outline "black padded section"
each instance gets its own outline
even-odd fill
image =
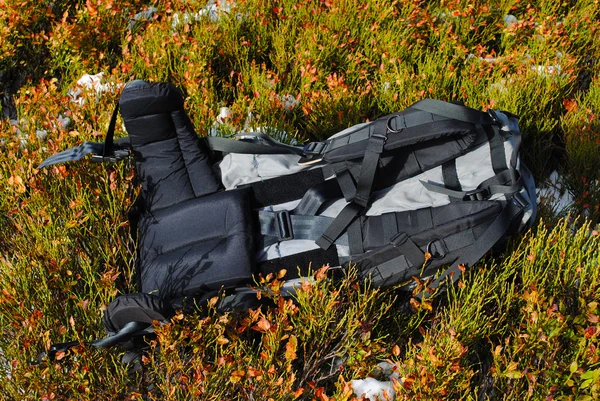
[[[187,296],[194,296],[200,293],[242,285],[251,279],[254,251],[249,199],[247,190],[233,190],[218,193],[202,198],[192,199],[150,214],[143,215],[139,224],[140,231],[139,252],[142,291],[166,298],[177,298]]]
[[[286,269],[287,273],[285,277],[288,280],[307,276],[309,265],[313,272],[325,265],[335,266],[339,265],[339,261],[336,248],[332,247],[327,250],[317,249],[287,256],[281,258],[264,261],[259,263],[256,270],[264,276],[270,273],[277,274],[281,269]]]
[[[164,321],[169,319],[175,313],[168,302],[154,295],[139,293],[134,294],[128,294],[119,296],[108,305],[103,317],[103,323],[107,332],[111,333],[115,333],[122,329],[128,322],[139,322],[152,324],[153,321]]]
[[[477,225],[492,221],[500,212],[503,205],[497,201],[480,201],[474,202],[464,201],[449,204],[444,206],[394,213],[387,213],[382,215],[363,217],[363,245],[365,250],[371,250],[388,244],[392,236],[399,232],[404,232],[408,235],[419,245],[425,245],[433,239],[441,239],[454,233],[463,231]],[[392,233],[384,228],[391,226],[389,220],[393,215],[396,221],[394,225],[399,231]]]
[[[421,125],[407,128],[399,132],[388,132],[385,148],[386,152],[411,146],[426,143],[425,147],[429,147],[433,141],[440,140],[447,143],[447,138],[460,140],[459,147],[466,151],[474,145],[479,135],[472,124],[456,121],[448,120],[425,123]],[[363,156],[367,147],[368,139],[349,144],[332,150],[325,154],[324,160],[328,162],[336,162],[358,158]],[[373,124],[368,126],[372,132],[377,125]],[[376,121],[384,121],[385,117]]]
[[[141,202],[142,208],[147,211],[156,211],[189,200],[216,192],[220,187],[220,181],[214,173],[208,157],[208,151],[200,141],[189,118],[185,113],[182,93],[170,83],[147,83],[143,81],[134,81],[125,87],[119,102],[122,116],[129,135],[135,158],[138,177],[142,183]]]
[[[122,115],[134,118],[147,115],[169,113],[173,111],[182,110],[184,105],[184,101],[182,92],[172,84],[167,82],[161,83],[151,83],[140,80],[135,80],[128,83],[125,87],[120,97],[119,104]]]

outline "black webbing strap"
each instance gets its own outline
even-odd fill
[[[350,201],[328,227],[319,239],[317,239],[316,244],[321,248],[325,250],[329,249],[330,247],[359,214],[365,208],[358,204]]]
[[[357,191],[357,187],[352,176],[352,175],[348,169],[342,169],[336,172],[335,176],[340,188],[344,198],[348,202],[352,200],[355,195]]]
[[[516,182],[518,178],[518,172],[516,168],[517,166],[517,160],[521,143],[522,143],[522,134],[519,132],[513,134],[514,142],[513,146],[513,150],[510,161],[509,170],[511,174],[512,182]]]
[[[465,249],[460,258],[456,261],[423,291],[416,298],[430,297],[439,288],[441,283],[449,278],[453,284],[459,279],[464,268],[472,266],[480,260],[505,234],[515,220],[523,211],[528,205],[525,201],[519,194],[515,194],[508,202],[499,215],[498,215],[487,229],[472,245]]]
[[[236,140],[219,137],[205,137],[201,138],[211,150],[228,153],[249,154],[295,154],[301,156],[305,155],[302,147],[298,147],[281,143],[264,134],[258,134],[252,134],[252,136],[261,139],[261,143],[252,142],[241,140]]]
[[[485,132],[487,136],[489,142],[490,156],[494,173],[498,174],[507,169],[508,165],[506,158],[504,143],[504,139],[500,132],[500,128],[496,126],[494,127],[490,127],[486,130],[482,128]]]
[[[117,102],[113,111],[105,138],[104,145],[104,149],[102,155],[103,158],[108,156],[113,153],[114,143],[114,133],[116,126],[116,121],[118,116],[119,110],[119,103]]]
[[[385,143],[387,139],[387,130],[382,134],[375,134],[371,136],[362,163],[361,171],[357,185],[356,194],[353,199],[353,202],[365,208],[368,205],[375,175],[381,154],[383,152]]]
[[[342,197],[342,191],[335,179],[329,179],[311,188],[305,193],[300,202],[291,213],[298,215],[316,215],[323,204],[328,200],[337,199]]]
[[[383,129],[371,135],[367,147],[362,163],[361,171],[358,181],[355,195],[351,202],[342,210],[325,232],[316,242],[318,246],[325,250],[329,248],[335,241],[346,229],[352,222],[368,205],[376,170],[378,166],[380,157],[387,139],[388,126],[386,120],[376,120],[382,125],[386,125]]]
[[[421,267],[425,262],[425,254],[410,238],[405,232],[399,232],[390,239],[389,243],[384,245],[365,254],[360,258],[353,261],[362,269],[368,269],[402,257],[409,261],[412,266]]]
[[[327,140],[322,142],[312,142],[304,146],[305,158],[299,163],[321,160],[324,155],[339,148],[359,142],[366,141],[370,138],[372,134],[382,130],[380,126],[384,122],[389,133],[398,133],[405,129],[420,126],[428,123],[442,121],[449,118],[437,115],[433,115],[429,112],[409,108],[400,113],[396,113],[384,116],[353,131]]]
[[[452,119],[474,124],[484,125],[497,124],[497,122],[490,114],[464,106],[432,99],[424,99],[411,106],[411,108],[428,112]]]
[[[356,219],[348,226],[347,233],[348,243],[350,255],[360,255],[364,253],[362,228],[361,219]],[[340,239],[345,237],[341,236],[336,242],[338,244],[340,243]]]
[[[491,184],[492,181],[487,180],[481,183],[477,189],[468,191],[459,191],[450,189],[436,183],[421,181],[420,182],[427,190],[449,196],[449,197],[464,200],[487,200],[491,195],[500,194],[510,195],[520,190],[524,184],[522,178],[517,174],[517,178],[515,183],[509,185]],[[506,170],[495,177],[504,176],[513,172]]]
[[[104,151],[104,144],[95,142],[84,142],[82,145],[72,148],[66,150],[53,155],[44,160],[36,169],[41,169],[51,165],[72,161],[76,161],[81,159],[88,154],[102,155]]]
[[[458,175],[456,164],[456,159],[452,159],[442,164],[442,173],[443,181],[445,188],[456,191],[462,191],[462,187],[459,180]],[[451,196],[451,202],[455,202],[459,200]]]
[[[428,242],[426,246],[420,245],[409,237],[410,242],[404,249],[390,242],[371,251],[363,255],[359,258],[345,258],[344,262],[351,261],[355,262],[359,267],[361,271],[365,272],[387,263],[392,267],[394,263],[403,264],[408,263],[407,267],[410,266],[419,270],[421,269],[425,260],[425,252],[429,252],[433,260],[443,259],[450,253],[472,245],[475,241],[474,228],[470,228],[439,239]],[[402,232],[397,234],[396,242],[404,241]],[[414,233],[412,237],[418,237],[420,233]],[[413,256],[409,258],[408,253],[410,252]],[[413,243],[416,248],[412,248]]]
[[[288,202],[303,198],[310,189],[318,186],[324,182],[323,170],[319,167],[314,169],[302,170],[296,173],[292,174],[275,177],[267,180],[254,182],[240,186],[239,188],[251,187],[254,195],[252,197],[252,208],[256,209]]]

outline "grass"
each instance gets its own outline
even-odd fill
[[[599,189],[600,17],[597,1],[497,1],[473,3],[459,0],[421,1],[237,1],[217,17],[195,14],[206,5],[206,1],[56,1],[51,4],[4,0],[0,12],[0,78],[3,92],[11,89],[6,77],[24,83],[14,97],[19,122],[0,121],[0,372],[0,397],[7,400],[67,400],[162,399],[352,400],[350,380],[376,374],[377,363],[389,359],[404,380],[395,382],[396,399],[534,399],[593,400],[600,396],[600,367],[598,302],[600,297]],[[35,167],[49,155],[87,140],[102,140],[121,85],[132,79],[169,80],[186,90],[186,107],[200,135],[206,135],[224,105],[233,112],[221,129],[231,132],[249,125],[285,131],[300,142],[323,138],[353,124],[400,110],[426,97],[462,101],[473,108],[494,107],[518,114],[524,136],[523,157],[540,183],[557,168],[575,201],[564,219],[555,218],[548,203],[541,204],[543,219],[524,238],[513,240],[504,256],[478,264],[444,297],[409,314],[406,296],[393,289],[383,291],[356,281],[352,273],[336,287],[320,269],[314,283],[302,286],[294,304],[276,295],[282,279],[273,277],[260,284],[275,306],[243,313],[220,314],[210,306],[201,316],[179,316],[160,329],[140,372],[133,373],[120,363],[121,350],[77,349],[77,355],[40,367],[29,367],[29,362],[51,343],[104,336],[100,320],[107,303],[133,285],[133,244],[128,235],[127,211],[135,197],[132,164],[104,165],[81,162],[38,171]],[[84,91],[82,105],[73,102],[69,92],[81,75],[102,72],[112,91]],[[152,18],[127,26],[134,14],[151,6],[158,9]],[[288,94],[299,101],[290,109],[281,99]]]

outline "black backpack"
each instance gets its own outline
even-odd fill
[[[95,161],[115,162],[132,155],[141,190],[131,222],[138,241],[136,269],[138,293],[118,296],[107,308],[103,321],[109,337],[89,343],[103,348],[118,344],[135,347],[137,338],[152,332],[152,321],[167,321],[177,309],[196,304],[224,291],[221,308],[246,308],[257,298],[250,287],[254,276],[287,270],[286,287],[290,292],[311,266],[328,265],[343,270],[355,264],[360,278],[369,279],[377,286],[388,286],[409,281],[413,276],[432,277],[442,265],[451,265],[431,281],[421,296],[434,292],[444,280],[456,281],[464,267],[472,266],[494,246],[523,229],[535,219],[535,187],[531,175],[519,159],[520,131],[514,114],[490,110],[483,112],[461,105],[425,99],[400,112],[349,128],[324,141],[294,147],[277,141],[261,132],[242,132],[232,138],[198,137],[184,109],[183,94],[170,83],[149,83],[137,80],[125,86],[112,117],[105,143],[87,143],[48,158],[39,167],[79,159],[90,153]],[[119,108],[129,136],[114,141],[113,137]],[[68,343],[52,346],[48,357],[75,344]]]

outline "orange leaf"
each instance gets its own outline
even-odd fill
[[[326,265],[317,270],[315,277],[317,280],[320,280],[326,277],[326,273],[329,269],[329,265]]]
[[[255,327],[256,330],[266,332],[270,330],[271,326],[270,322],[263,317],[261,317],[261,318]]]
[[[577,112],[578,110],[578,104],[576,100],[567,99],[563,99],[563,105],[567,110],[569,112]]]
[[[411,306],[416,309],[418,309],[420,307],[420,303],[414,298],[411,298],[410,301]]]

